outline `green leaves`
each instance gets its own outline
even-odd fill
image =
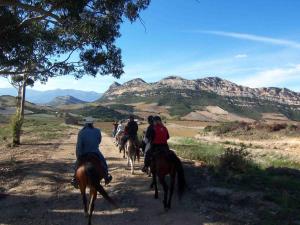
[[[150,2],[149,0],[121,0],[117,1],[113,0],[64,0],[59,1],[49,0],[38,0],[28,1],[24,0],[14,1],[7,0],[0,3],[0,75],[29,74],[35,80],[47,81],[48,77],[71,74],[78,78],[84,75],[111,75],[115,77],[120,77],[123,72],[123,65],[121,57],[121,51],[115,44],[116,38],[120,37],[120,25],[125,18],[132,22],[139,18],[140,11],[146,9]]]

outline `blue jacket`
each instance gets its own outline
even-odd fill
[[[100,129],[96,128],[83,127],[85,128],[81,129],[78,135],[76,150],[76,155],[77,159],[83,155],[84,155],[88,153],[95,153],[98,155],[100,150],[99,149],[99,145],[101,142],[101,140],[102,138]]]

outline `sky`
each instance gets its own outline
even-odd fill
[[[300,93],[300,0],[294,0],[164,0],[152,0],[149,8],[141,14],[145,27],[138,21],[134,23],[125,22],[121,27],[122,36],[117,40],[117,45],[121,48],[125,72],[120,79],[115,79],[109,76],[99,76],[95,78],[88,76],[78,80],[68,76],[50,79],[46,85],[37,83],[33,89],[42,90],[47,90],[59,88],[64,89],[70,88],[104,93],[114,81],[122,83],[135,78],[141,78],[148,82],[155,82],[167,76],[174,75],[189,79],[195,79],[210,76],[216,76],[243,85],[251,87],[285,87]],[[0,87],[9,87],[7,80],[0,78]]]

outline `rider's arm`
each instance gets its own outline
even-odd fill
[[[165,128],[166,130],[167,136],[167,140],[170,138],[169,133],[167,128]]]
[[[101,130],[99,130],[99,145],[101,143],[102,139]]]
[[[82,151],[83,145],[80,135],[80,132],[78,135],[76,147],[76,158],[78,159],[80,156]]]

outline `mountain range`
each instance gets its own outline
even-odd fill
[[[261,119],[264,113],[276,113],[281,114],[290,119],[295,120],[300,120],[300,93],[284,88],[268,87],[270,88],[251,88],[239,85],[229,81],[216,77],[208,77],[200,79],[190,80],[175,76],[169,76],[157,82],[152,83],[148,83],[139,78],[127,82],[123,84],[113,83],[98,101],[102,103],[109,104],[110,102],[126,104],[131,104],[140,102],[151,103],[155,103],[159,106],[165,106],[172,116],[185,116],[190,113],[201,112],[208,106],[215,106],[234,114],[254,119]]]
[[[83,104],[88,102],[84,101],[83,101],[72,96],[68,95],[64,96],[59,96],[55,98],[51,101],[48,103],[47,104],[47,105],[52,106],[70,105],[75,104]]]
[[[47,104],[53,100],[57,97],[64,96],[71,96],[79,100],[86,102],[92,102],[100,98],[101,97],[101,93],[99,93],[91,91],[84,91],[72,89],[59,89],[43,91],[39,91],[28,88],[26,94],[26,100],[37,104]],[[0,88],[0,96],[3,95],[8,95],[15,96],[18,94],[17,93],[16,89],[12,88]]]

